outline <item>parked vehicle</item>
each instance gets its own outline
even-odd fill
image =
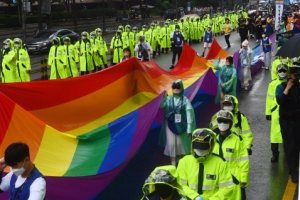
[[[25,45],[29,53],[48,53],[50,49],[52,42],[53,37],[58,37],[62,38],[67,36],[71,39],[71,43],[75,44],[74,43],[79,40],[79,34],[73,31],[66,29],[47,29],[43,30],[38,30],[33,37],[26,40]]]

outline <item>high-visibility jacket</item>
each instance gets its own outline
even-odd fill
[[[123,31],[122,36],[126,36],[126,37],[128,41],[127,46],[128,44],[129,50],[130,48],[131,55],[134,55],[134,47],[136,43],[135,40],[134,35],[132,31],[126,31],[128,32],[124,32]]]
[[[91,50],[92,56],[92,60],[94,67],[98,67],[102,65],[103,64],[102,60],[100,56],[101,55],[100,52],[100,41],[96,38],[92,38],[90,39],[92,47]]]
[[[230,169],[231,174],[235,177],[233,177],[235,185],[231,199],[234,200],[240,200],[241,198],[241,189],[240,184],[245,182],[247,186],[248,184],[248,178],[250,163],[247,149],[246,149],[243,141],[242,138],[234,133],[231,133],[223,142],[221,145],[219,141],[220,135],[218,133],[216,142],[217,141],[215,145],[214,146],[213,153],[217,154],[225,159],[229,169]]]
[[[278,78],[277,73],[277,66],[282,63],[282,58],[280,57],[276,59],[275,59],[272,64],[271,77],[272,81],[273,80]],[[283,64],[285,64],[289,67],[292,66],[292,60],[289,59],[286,63]]]
[[[64,64],[65,66],[64,59],[65,57],[64,50],[63,46],[52,45],[52,46],[50,49],[49,55],[48,58],[48,65],[52,66],[51,67],[50,79],[62,79],[67,77],[65,71]]]
[[[234,109],[232,112],[233,116],[233,125],[231,129],[231,131],[241,136],[244,142],[246,148],[249,149],[252,147],[253,139],[253,133],[252,133],[250,125],[247,118],[244,114],[240,113],[238,106],[238,102],[237,98],[231,95],[233,98],[235,102],[233,103],[235,104]],[[217,129],[217,112],[212,118],[210,124],[210,128],[213,130]]]
[[[92,62],[92,45],[89,39],[85,39],[87,40],[81,40],[76,42],[75,46],[81,54],[79,59],[80,61],[80,71],[85,72],[87,72],[94,69],[94,66]]]
[[[277,104],[276,97],[276,90],[277,86],[284,82],[288,81],[285,79],[280,80],[279,78],[276,79],[272,80],[269,84],[267,93],[266,98],[266,103],[265,114],[271,116],[271,120],[270,139],[271,143],[282,143],[282,137],[279,120],[279,105]]]
[[[12,49],[5,53],[5,52],[3,53],[2,68],[2,81],[3,83],[20,82],[20,79],[17,74],[16,56],[16,52]]]
[[[114,36],[111,41],[110,47],[113,51],[113,63],[115,64],[119,63],[122,58],[123,58],[124,54],[123,53],[123,49],[127,46],[125,46],[121,36]]]
[[[160,40],[161,48],[170,48],[171,46],[171,41],[170,37],[171,33],[169,28],[167,27],[169,26],[163,26],[165,27],[161,28],[160,36]]]
[[[156,29],[151,29],[153,28],[149,29],[147,35],[149,36],[148,41],[148,42],[154,51],[156,51],[157,43],[157,37],[158,35]]]
[[[63,46],[65,53],[64,62],[66,67],[65,69],[67,78],[68,77],[76,77],[80,74],[78,74],[77,64],[75,64],[79,62],[79,60],[77,50],[75,46],[71,44],[68,44]]]
[[[220,157],[216,155],[212,154],[207,157],[202,163],[204,167],[202,176],[200,175],[201,178],[203,178],[202,190],[202,194],[198,194],[198,186],[200,162],[192,155],[188,155],[182,158],[179,162],[177,170],[181,181],[183,190],[186,196],[187,196],[191,199],[195,199],[198,195],[205,199],[214,200],[221,200],[230,199],[233,189],[233,184],[232,177],[225,161]]]
[[[107,56],[106,54],[108,51],[107,47],[106,42],[103,37],[104,36],[99,35],[101,36],[99,36],[96,38],[100,41],[99,42],[100,47],[99,45],[100,53],[101,57],[102,55],[102,62],[105,64],[107,64]]]
[[[20,48],[15,48],[16,54],[17,70],[17,74],[19,77],[21,82],[30,82],[30,77],[29,72],[31,69],[30,58],[28,54],[27,50],[23,49],[22,47],[23,45],[21,40]]]

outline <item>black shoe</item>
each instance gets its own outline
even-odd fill
[[[168,69],[174,69],[174,65],[170,65],[172,66]]]
[[[231,46],[226,47],[229,48],[231,48]]]
[[[273,163],[278,162],[278,160],[279,156],[277,155],[278,156],[274,155],[273,156],[271,159],[272,164]]]
[[[299,172],[297,171],[293,172],[291,175],[291,179],[293,183],[298,183],[299,179]]]
[[[202,57],[204,57],[204,53],[203,52]]]

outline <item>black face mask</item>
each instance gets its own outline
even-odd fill
[[[155,184],[155,190],[160,197],[164,199],[167,198],[172,195],[174,188],[171,187],[171,186],[164,184]]]

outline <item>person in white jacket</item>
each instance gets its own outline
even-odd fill
[[[246,92],[247,91],[249,86],[249,82],[251,79],[251,72],[250,70],[251,64],[252,50],[249,45],[248,40],[246,40],[242,42],[242,47],[239,52],[240,71],[239,76],[239,80],[240,78],[242,88],[244,88]]]

